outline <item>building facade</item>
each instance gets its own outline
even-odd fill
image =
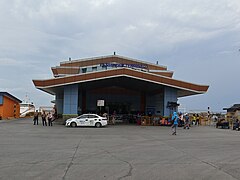
[[[230,122],[237,119],[240,120],[240,104],[235,104],[229,108],[223,108],[223,110],[227,110],[226,116],[226,120]]]
[[[95,113],[104,111],[109,113],[126,114],[135,114],[139,113],[144,114],[168,116],[174,111],[177,111],[178,103],[177,104],[178,98],[192,95],[205,93],[208,89],[209,86],[203,85],[199,85],[174,79],[172,71],[167,70],[167,67],[147,62],[129,58],[116,55],[106,56],[61,62],[59,66],[53,67],[52,66],[53,78],[44,80],[33,80],[34,85],[39,89],[50,94],[55,95],[55,100],[58,113],[63,115],[63,117],[76,116],[83,113],[93,112]],[[102,102],[102,104],[98,104],[98,102]]]
[[[19,118],[20,114],[20,106],[21,100],[20,100],[12,95],[6,92],[0,92],[0,119],[17,118]]]

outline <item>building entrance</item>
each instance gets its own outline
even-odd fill
[[[110,119],[113,120],[113,123],[134,123],[133,117],[135,113],[136,112],[131,111],[132,109],[132,103],[126,102],[108,102],[110,103],[106,103],[105,111],[106,109],[109,115],[110,115]]]
[[[108,102],[110,103],[106,103],[107,108],[108,107],[110,115],[111,114],[115,114],[113,113],[120,114],[127,114],[131,113],[131,103],[123,102]]]

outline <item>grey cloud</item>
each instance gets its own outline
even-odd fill
[[[193,107],[201,108],[206,104],[210,104],[227,92],[227,88],[222,88],[218,91],[224,81],[231,85],[227,78],[232,78],[235,74],[227,69],[227,73],[223,74],[227,67],[237,70],[239,54],[236,50],[240,48],[240,21],[239,17],[240,11],[240,4],[238,0],[204,0],[200,1],[192,0],[179,1],[175,0],[151,0],[147,1],[143,0],[37,0],[14,0],[10,1],[4,0],[0,2],[0,21],[1,25],[0,32],[0,68],[1,78],[10,80],[10,84],[5,81],[1,84],[2,88],[9,90],[15,86],[17,95],[24,97],[21,88],[22,84],[26,85],[31,93],[38,98],[34,100],[39,104],[46,103],[52,97],[35,89],[30,79],[51,77],[50,67],[59,64],[60,60],[68,59],[68,57],[79,58],[110,54],[115,50],[118,54],[150,61],[155,63],[158,59],[160,64],[166,65],[171,70],[175,71],[175,78],[198,83],[209,83],[211,87],[206,95],[193,97],[197,102],[185,98],[181,101]],[[232,95],[216,105],[214,109],[221,109],[225,102],[230,103],[237,95]],[[237,65],[233,67],[226,65],[225,61]],[[17,76],[22,82],[16,81]],[[5,69],[10,66],[15,69]],[[240,88],[238,84],[236,89]]]

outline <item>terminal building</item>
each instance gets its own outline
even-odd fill
[[[34,85],[39,89],[55,96],[55,101],[58,114],[62,114],[64,119],[84,113],[101,113],[106,112],[110,114],[114,113],[119,114],[135,114],[139,113],[147,115],[154,115],[169,116],[173,111],[177,111],[178,103],[178,98],[200,94],[207,92],[209,86],[205,85],[200,85],[174,79],[173,76],[173,71],[169,71],[167,67],[152,63],[121,56],[113,54],[115,55],[81,59],[77,60],[72,60],[61,62],[59,66],[53,67],[52,66],[53,78],[42,80],[33,80]]]

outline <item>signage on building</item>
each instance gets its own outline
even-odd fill
[[[101,63],[100,66],[103,67],[123,67],[134,68],[138,68],[147,69],[148,68],[147,65],[143,64],[126,64],[112,63]]]
[[[104,106],[104,100],[97,100],[97,106],[101,106],[99,107]]]

